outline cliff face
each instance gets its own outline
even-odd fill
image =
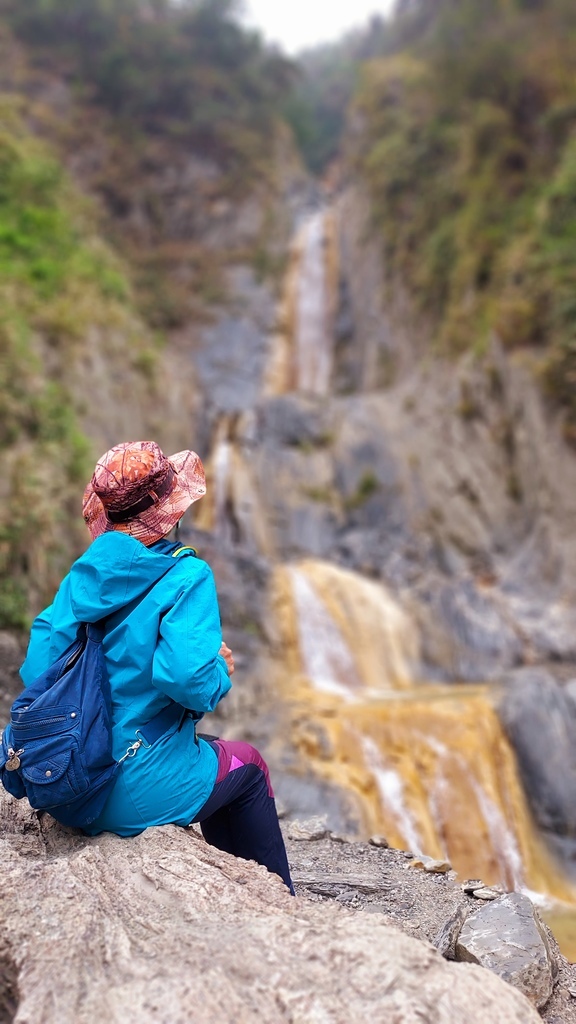
[[[419,323],[401,291],[383,290],[386,273],[375,242],[358,261],[359,239],[366,238],[365,206],[353,195],[344,200],[341,220],[352,315],[358,333],[352,343],[368,353],[366,360],[387,362],[389,386],[365,397],[378,424],[371,442],[388,464],[389,489],[381,479],[380,504],[385,510],[376,544],[371,545],[373,568],[415,597],[425,639],[432,624],[435,635],[430,647],[424,638],[423,659],[458,678],[489,678],[514,665],[574,661],[574,573],[576,550],[573,533],[576,460],[563,440],[561,420],[545,406],[529,358],[507,354],[495,338],[485,353],[448,361],[430,357],[425,327]],[[393,535],[394,560],[386,553]],[[381,288],[368,284],[377,273]],[[360,445],[361,432],[351,444]]]
[[[524,791],[513,752],[520,742],[517,728],[509,728],[512,747],[495,711],[499,687],[528,666],[555,673],[546,686],[555,691],[574,673],[573,512],[574,459],[526,367],[494,344],[486,354],[449,361],[429,357],[409,303],[400,295],[386,297],[384,267],[366,237],[365,204],[351,191],[324,214],[314,211],[307,228],[296,233],[282,305],[282,329],[274,339],[263,393],[246,395],[253,407],[225,404],[215,447],[208,465],[210,492],[191,537],[214,568],[220,591],[225,629],[244,677],[212,728],[251,736],[269,755],[282,799],[292,815],[323,808],[333,829],[345,827],[361,835],[378,828],[399,845],[449,857],[462,874],[476,870],[494,880],[573,900],[573,890],[541,846],[531,820],[534,791],[521,761]],[[571,857],[574,810],[559,780],[572,770],[567,762],[537,822],[562,841],[563,853]],[[570,750],[574,716],[567,712],[561,721],[562,751]],[[323,271],[306,272],[312,252],[325,263]],[[314,361],[306,356],[306,339],[317,338]],[[226,404],[226,373],[222,365],[219,387]],[[525,734],[521,749],[534,746]],[[564,706],[568,696],[549,701]]]
[[[77,83],[55,61],[39,61],[3,27],[0,36],[3,124],[0,142],[5,186],[0,200],[3,315],[2,328],[2,478],[3,482],[1,623],[17,627],[49,600],[64,570],[88,541],[79,515],[81,494],[97,456],[117,441],[151,435],[169,452],[191,447],[207,453],[218,411],[219,366],[236,358],[236,395],[257,380],[261,354],[274,321],[273,297],[289,220],[285,198],[299,171],[288,140],[279,130],[271,141],[268,171],[240,189],[224,161],[191,150],[177,139],[159,141],[152,132],[126,136],[122,122],[101,105],[78,93]]]

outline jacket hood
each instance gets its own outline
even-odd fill
[[[69,577],[71,606],[77,621],[96,622],[118,611],[140,597],[158,581],[174,564],[172,553],[179,545],[162,540],[150,548],[131,536],[112,530],[97,538],[71,568]]]

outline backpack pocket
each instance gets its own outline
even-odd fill
[[[53,737],[49,742],[45,736],[39,744],[29,740],[21,755],[21,763],[20,772],[25,793],[33,809],[47,809],[70,803],[87,791],[90,782],[76,738],[70,735]]]

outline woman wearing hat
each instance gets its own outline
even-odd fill
[[[109,830],[122,836],[136,835],[150,826],[174,823],[185,826],[197,820],[208,843],[237,856],[256,860],[281,877],[293,893],[289,869],[266,764],[255,748],[245,743],[205,739],[196,734],[196,721],[214,708],[230,688],[234,664],[231,650],[223,643],[215,585],[211,569],[194,552],[168,537],[188,507],[206,493],[204,470],[198,456],[190,450],[167,457],[153,441],[120,443],[102,456],[84,493],[83,514],[93,541],[63,581],[52,604],[35,620],[21,676],[27,686],[63,653],[75,637],[79,622],[105,622],[104,648],[112,696],[113,756],[120,761],[129,749],[133,755],[125,758],[106,807],[90,828],[90,835]],[[138,730],[175,701],[189,711],[151,746],[135,743]]]

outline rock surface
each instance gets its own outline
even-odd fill
[[[540,1019],[524,998],[493,975],[471,965],[446,965],[429,945],[411,941],[409,936],[430,939],[451,910],[463,914],[470,901],[449,877],[404,870],[408,859],[403,852],[330,838],[286,840],[299,898],[292,901],[280,883],[258,866],[231,858],[205,845],[196,831],[173,828],[153,829],[128,842],[109,835],[90,840],[56,825],[48,815],[39,820],[24,804],[1,797],[2,916],[0,1020],[16,1024],[91,1021],[106,1014],[112,1023],[125,1017],[126,1005],[144,1021],[246,1022],[255,1015],[264,1022],[351,1024],[356,1021],[441,1024],[455,1021],[526,1024]],[[543,1015],[548,1024],[573,1024],[576,1016],[568,990],[576,984],[570,967],[561,959],[560,981]],[[67,950],[66,985],[61,984],[62,949]],[[303,823],[301,834],[320,834]],[[201,1017],[193,1009],[201,998]]]
[[[1,797],[2,930],[1,935],[2,1019],[16,1023],[53,1024],[65,1022],[124,1021],[128,1013],[144,1022],[158,1021],[247,1024],[256,1018],[265,1024],[350,1024],[357,1021],[445,1024],[466,1020],[467,1024],[531,1024],[541,1019],[524,996],[491,973],[474,965],[448,963],[429,945],[418,942],[394,928],[383,916],[352,912],[324,900],[321,906],[305,898],[291,899],[281,882],[257,865],[232,858],[206,845],[195,831],[171,826],[150,830],[128,841],[107,834],[92,840],[59,827],[46,815],[39,819],[24,803]],[[358,869],[366,853],[355,857],[357,890],[367,889],[366,872]],[[392,851],[365,846],[370,856],[385,859]],[[424,876],[430,884],[447,885],[444,876]],[[316,847],[320,843],[298,841],[296,847]],[[381,870],[379,894],[387,898]],[[346,845],[336,842],[333,850],[342,852]]]
[[[488,968],[523,992],[538,1007],[544,1006],[552,994],[555,965],[546,932],[532,903],[526,896],[512,892],[504,895],[468,916],[459,935],[456,945],[456,959],[479,964]]]
[[[454,881],[453,873],[447,876],[406,869],[413,854],[393,849],[375,848],[369,843],[341,843],[330,836],[322,840],[305,843],[288,841],[288,852],[298,893],[320,902],[337,901],[350,912],[382,916],[385,921],[410,935],[431,943],[449,959],[455,956],[455,944],[466,917],[484,905]],[[555,982],[553,994],[541,1013],[547,1024],[576,1024],[576,1001],[569,991],[575,988],[576,969],[559,953],[555,940],[544,927],[559,972]],[[494,934],[494,949],[498,944],[500,935]]]
[[[515,749],[525,789],[530,795],[532,810],[540,827],[550,832],[573,837],[576,832],[576,707],[558,683],[548,672],[534,668],[511,673],[504,681],[506,687],[499,705],[500,718]]]

